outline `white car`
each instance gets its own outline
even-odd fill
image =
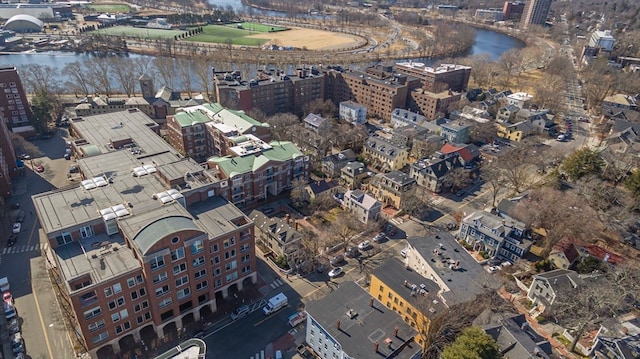
[[[358,245],[358,249],[363,250],[369,249],[371,245],[369,241],[367,240],[365,240]]]
[[[406,248],[402,250],[401,249],[400,253],[403,258],[406,258],[409,250],[410,249]]]
[[[488,270],[490,273],[494,273],[500,270],[502,268],[498,266],[490,266],[488,269]]]
[[[328,274],[330,278],[334,278],[337,277],[343,273],[343,271],[342,267],[335,267],[337,268],[333,268]]]
[[[21,229],[21,223],[19,222],[15,222],[17,223],[14,223],[12,230],[13,233],[16,234],[20,233]]]

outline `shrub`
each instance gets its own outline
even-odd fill
[[[281,255],[282,256],[277,257],[275,261],[276,265],[280,268],[287,270],[290,269],[289,265],[285,256]]]

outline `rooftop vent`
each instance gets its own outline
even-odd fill
[[[94,189],[98,187],[103,187],[108,185],[108,182],[102,177],[95,177],[93,178],[81,181],[81,184],[85,190],[89,190]]]
[[[157,193],[152,196],[153,199],[157,199],[158,200],[163,204],[169,203],[175,200],[177,200],[184,197],[180,192],[174,189],[169,189],[169,190],[162,192]]]
[[[349,309],[346,314],[349,319],[353,319],[358,315],[356,311],[352,309]]]
[[[156,166],[149,164],[148,165],[144,165],[139,167],[134,168],[132,171],[134,173],[132,173],[134,177],[139,177],[157,172]]]
[[[104,220],[107,221],[113,219],[117,217],[122,217],[130,214],[125,205],[121,204],[119,204],[114,206],[100,210],[100,213]]]

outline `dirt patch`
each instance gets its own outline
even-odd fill
[[[301,28],[292,28],[291,30],[268,33],[263,33],[247,36],[251,38],[257,38],[270,40],[269,44],[274,44],[280,46],[290,46],[298,48],[306,47],[309,50],[329,50],[350,48],[364,45],[365,40],[358,36],[321,30]]]

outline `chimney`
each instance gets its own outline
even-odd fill
[[[335,324],[336,325],[336,329],[340,331],[340,320],[337,320]]]
[[[370,307],[374,307],[374,299],[372,298],[370,298],[369,305]]]
[[[290,215],[287,213],[285,216],[286,223],[289,225],[290,223]]]
[[[397,326],[395,326],[393,332],[395,337],[399,337],[398,336],[399,327]]]
[[[376,342],[374,342],[373,350],[377,353],[378,351],[379,343],[377,340]]]

